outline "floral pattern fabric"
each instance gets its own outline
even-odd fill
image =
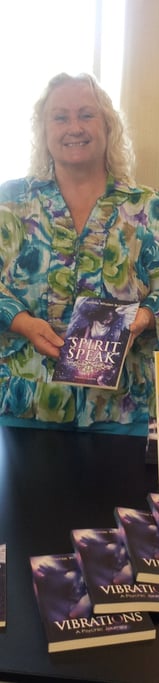
[[[155,397],[153,349],[158,348],[159,284],[159,194],[148,188],[131,188],[116,181],[110,176],[107,183],[105,194],[97,200],[80,236],[76,232],[72,218],[58,187],[54,180],[43,181],[36,178],[27,178],[5,183],[0,189],[0,267],[1,273],[0,296],[0,415],[10,415],[25,419],[30,418],[60,425],[67,425],[75,429],[104,425],[105,431],[110,422],[125,424],[143,421],[148,422],[149,416],[155,417]],[[48,320],[58,334],[64,333],[69,322],[75,299],[79,294],[106,298],[110,301],[116,300],[130,302],[139,301],[141,306],[148,306],[156,316],[156,330],[143,333],[135,342],[126,359],[119,386],[118,391],[60,385],[51,381],[56,361],[39,354],[28,340],[12,333],[9,329],[12,320],[17,313],[26,310],[35,316]]]

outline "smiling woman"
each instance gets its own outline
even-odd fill
[[[118,179],[123,178],[130,179],[132,172],[134,158],[131,143],[122,124],[120,116],[114,109],[110,98],[99,85],[95,78],[87,74],[81,74],[75,77],[62,73],[51,79],[43,95],[37,102],[34,108],[33,119],[33,133],[32,160],[30,171],[46,178],[52,175],[52,166],[55,155],[66,146],[71,146],[77,142],[89,144],[89,148],[93,150],[95,145],[95,158],[98,163],[98,157],[102,157],[102,166],[106,172],[108,166],[115,174]]]
[[[73,77],[64,73],[57,76],[51,80],[43,97],[39,100],[35,108],[33,154],[31,172],[47,175],[54,170],[60,189],[72,216],[77,232],[81,232],[95,202],[105,189],[106,176],[110,167],[117,177],[128,178],[131,159],[128,147],[128,142],[119,117],[114,110],[110,99],[98,85],[93,77],[83,74]],[[40,133],[45,124],[40,146]],[[75,175],[72,183],[72,171]],[[116,145],[118,154],[116,155]]]
[[[62,429],[140,433],[147,433],[149,414],[155,414],[153,349],[157,346],[156,316],[159,312],[159,240],[158,233],[159,219],[153,223],[159,197],[148,188],[135,187],[131,180],[133,157],[131,145],[119,114],[115,111],[110,99],[93,76],[84,74],[74,77],[62,73],[52,78],[35,108],[33,126],[34,136],[31,168],[29,177],[4,184],[0,190],[0,199],[3,204],[0,211],[1,267],[0,306],[1,364],[0,387],[0,421],[11,424],[36,425]],[[55,367],[77,295],[99,297],[110,302],[139,302],[138,314],[130,327],[132,333],[131,346],[127,356],[117,391],[96,388],[59,384],[53,381]]]
[[[103,115],[97,101],[95,101],[94,94],[89,84],[81,78],[79,82],[72,78],[65,76],[63,84],[60,87],[53,89],[48,98],[46,105],[46,141],[48,150],[51,158],[56,166],[56,174],[57,180],[60,173],[60,185],[62,181],[62,172],[67,165],[67,178],[69,187],[69,171],[72,171],[72,165],[75,171],[80,173],[79,179],[80,181],[81,173],[87,175],[88,169],[93,177],[95,168],[99,167],[99,173],[101,177],[102,188],[97,187],[97,196],[104,190],[105,184],[106,127]],[[65,190],[65,198],[67,199]]]

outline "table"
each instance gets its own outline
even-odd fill
[[[85,650],[48,655],[43,629],[33,592],[29,562],[29,556],[33,555],[70,552],[72,548],[70,537],[71,528],[114,526],[113,510],[115,505],[122,505],[147,509],[146,497],[148,492],[157,490],[157,465],[147,463],[145,459],[146,441],[144,437],[129,437],[125,436],[64,432],[48,430],[0,427],[0,543],[7,542],[7,627],[5,632],[0,634],[0,679],[12,681],[43,681],[52,677],[53,683],[64,679],[90,681],[108,683],[159,683],[159,614],[154,617],[157,627],[157,639],[153,642],[110,646]]]

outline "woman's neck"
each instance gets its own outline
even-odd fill
[[[73,199],[74,196],[77,202],[79,195],[84,198],[88,196],[88,191],[94,198],[94,204],[98,196],[104,194],[106,184],[107,176],[106,172],[103,168],[98,171],[94,172],[89,169],[70,169],[66,167],[55,170],[55,174],[57,182],[64,197],[64,199],[66,195]]]
[[[56,173],[56,179],[62,194],[71,214],[74,225],[78,233],[81,233],[84,226],[98,198],[105,192],[107,176],[103,170],[97,174],[90,173],[89,175],[85,173],[68,173],[64,168],[64,172]]]

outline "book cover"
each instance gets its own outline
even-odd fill
[[[147,497],[148,503],[149,505],[154,518],[157,525],[159,528],[159,492],[153,493],[154,492],[150,492]]]
[[[131,564],[125,543],[123,541],[123,535],[120,529],[112,528],[106,529],[82,529],[72,530],[71,535],[75,551],[77,555],[77,559],[83,572],[84,577],[93,608],[95,614],[123,612],[128,610],[151,611],[159,612],[159,588],[158,584],[142,583],[135,583]]]
[[[123,529],[123,539],[126,543],[128,552],[131,560],[136,581],[159,584],[159,531],[153,517],[152,513],[130,508],[120,507],[115,507],[115,517],[120,529]]]
[[[159,480],[159,351],[155,351],[154,353],[155,363],[155,384],[156,404],[156,430],[157,448],[157,457],[158,477],[158,482]]]
[[[0,628],[4,628],[6,625],[6,545],[1,543],[0,548]]]
[[[106,300],[92,297],[79,296],[76,300],[71,319],[66,332],[64,345],[60,350],[60,356],[56,364],[53,381],[79,385],[90,386],[111,389],[117,389],[129,342],[131,335],[129,327],[135,317],[139,304],[135,303],[124,304],[118,303],[108,303]]]
[[[142,613],[138,611],[133,612],[101,615],[93,615],[92,608],[80,567],[74,554],[67,555],[57,555],[33,557],[30,558],[33,580],[33,586],[41,617],[43,622],[46,635],[49,653],[108,645],[117,643],[121,643],[152,639],[156,638],[156,631],[148,613]]]
[[[145,461],[146,464],[157,464],[157,422],[153,418],[149,420],[148,430],[146,446]]]

